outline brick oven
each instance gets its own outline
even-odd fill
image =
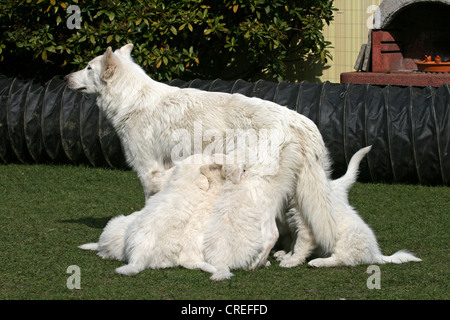
[[[341,73],[341,82],[346,83],[388,85],[438,86],[450,83],[450,0],[415,0],[384,0],[374,16],[374,27],[369,33],[369,42],[363,45],[355,66],[356,72]]]

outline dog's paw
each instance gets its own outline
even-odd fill
[[[88,243],[84,244],[77,247],[83,250],[88,250],[97,251],[98,249],[98,243]]]
[[[231,272],[222,269],[215,273],[209,278],[212,280],[217,281],[221,281],[230,279],[233,275]]]
[[[274,258],[275,258],[279,261],[281,261],[283,259],[283,255],[284,257],[287,253],[283,250],[279,250],[281,251],[278,251],[273,254]]]
[[[133,265],[126,265],[115,269],[115,272],[118,274],[130,276],[135,275],[140,272],[140,269]]]
[[[323,263],[324,259],[322,258],[317,258],[308,262],[308,266],[317,268],[325,266],[324,265],[324,261]]]
[[[291,255],[283,259],[280,263],[280,267],[287,268],[291,268],[295,267],[304,263],[304,259],[299,258]]]

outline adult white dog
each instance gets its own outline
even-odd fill
[[[375,264],[394,263],[398,264],[412,261],[417,262],[422,261],[410,253],[403,250],[397,252],[390,256],[384,256],[380,250],[374,233],[358,214],[354,208],[349,205],[348,198],[348,192],[357,179],[359,165],[364,156],[371,150],[370,146],[358,151],[352,158],[349,164],[346,174],[340,178],[331,182],[333,208],[336,214],[338,233],[336,245],[332,254],[325,254],[319,250],[318,254],[324,256],[309,261],[308,265],[314,267],[353,266],[361,264]],[[313,251],[316,247],[314,240],[308,233],[306,229],[298,232],[303,233],[301,240],[302,260],[306,259]],[[282,250],[274,254],[281,263],[289,264],[293,252],[285,254]],[[288,217],[287,220],[292,219],[292,217]]]
[[[153,178],[173,165],[173,155],[181,153],[188,155],[194,154],[195,141],[198,140],[198,128],[201,123],[200,142],[203,153],[211,144],[203,138],[213,132],[215,138],[220,134],[225,137],[232,129],[237,136],[243,131],[251,131],[259,135],[270,131],[272,143],[276,145],[279,151],[273,158],[278,170],[268,177],[265,193],[275,205],[278,214],[282,211],[288,196],[295,198],[295,203],[298,213],[302,214],[318,245],[326,252],[332,252],[336,241],[337,227],[331,204],[331,192],[328,178],[329,158],[321,135],[315,124],[307,118],[285,107],[257,98],[251,98],[238,94],[207,92],[195,89],[181,89],[154,81],[133,61],[130,55],[133,45],[129,44],[113,52],[109,47],[105,53],[89,62],[86,68],[65,77],[68,87],[77,91],[97,95],[97,104],[109,119],[120,137],[128,163],[137,173],[143,186],[147,201],[151,195],[159,190]],[[190,138],[186,143],[180,142],[180,133],[187,132]],[[291,267],[302,262],[300,261],[291,261]],[[185,146],[184,150],[179,151],[180,146]],[[226,153],[231,150],[218,150]],[[190,140],[194,140],[193,148]],[[219,139],[215,139],[216,147]]]

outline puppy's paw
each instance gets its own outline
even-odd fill
[[[284,258],[280,263],[280,267],[287,268],[291,268],[295,267],[304,263],[304,259],[294,256],[290,255],[290,256]]]
[[[130,276],[135,275],[141,271],[139,268],[133,265],[126,265],[115,269],[115,272],[118,274]]]
[[[275,252],[273,256],[279,261],[281,261],[283,259],[283,255],[284,257],[287,253],[283,250],[282,250]]]
[[[224,270],[222,269],[212,275],[210,278],[212,280],[217,281],[221,281],[230,279],[233,275],[232,273],[227,270]]]
[[[324,261],[326,259],[320,258],[316,258],[316,259],[309,261],[308,266],[317,268],[322,267],[324,267],[325,266]]]

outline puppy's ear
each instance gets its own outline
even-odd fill
[[[220,165],[221,165],[225,164],[226,160],[226,155],[224,154],[214,154],[212,157],[213,163]]]
[[[235,184],[239,184],[243,175],[244,172],[240,165],[234,165],[232,166],[231,177],[231,181]]]
[[[232,181],[235,184],[239,184],[244,174],[244,170],[242,166],[240,165],[227,165],[225,169],[223,167],[222,170],[222,177],[225,177]]]
[[[200,172],[201,174],[206,176],[207,178],[210,174],[210,165],[204,165],[200,167]]]
[[[206,176],[202,174],[196,179],[196,181],[195,182],[198,187],[203,190],[206,191],[209,189],[209,182]]]
[[[222,166],[221,171],[221,175],[222,179],[226,179],[226,175],[225,166]]]
[[[114,74],[120,62],[119,60],[112,51],[111,47],[108,47],[102,58],[102,79],[105,81],[109,80]]]

